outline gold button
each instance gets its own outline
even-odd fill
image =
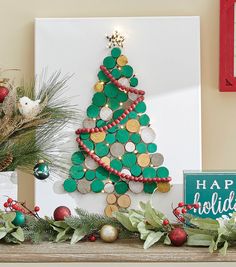
[[[138,161],[137,159],[138,163],[138,165],[142,167],[144,167],[148,166],[150,162],[150,158],[148,154],[142,153],[144,154],[140,154],[138,157]]]
[[[133,133],[138,132],[140,128],[140,124],[138,120],[135,119],[131,119],[127,121],[126,126],[126,127],[128,131]]]
[[[91,133],[90,137],[92,141],[96,143],[100,143],[100,142],[104,141],[105,137],[106,137],[106,133],[104,132],[98,132],[94,133]]]
[[[158,191],[164,193],[169,192],[171,188],[171,187],[170,183],[166,182],[160,182],[159,184],[158,182],[157,189]]]
[[[126,56],[122,55],[118,57],[117,60],[117,64],[122,67],[123,66],[125,66],[128,62],[128,60]]]
[[[104,83],[99,81],[100,82],[97,82],[94,86],[94,90],[97,92],[102,92],[104,88]]]

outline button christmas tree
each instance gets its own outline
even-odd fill
[[[144,102],[145,91],[137,89],[138,84],[138,79],[134,73],[132,67],[128,63],[128,59],[122,52],[124,37],[116,32],[112,36],[108,37],[111,50],[111,55],[105,57],[98,73],[98,80],[94,87],[95,92],[93,96],[91,105],[87,109],[87,117],[83,122],[83,128],[77,130],[77,141],[79,145],[79,150],[73,154],[71,159],[73,164],[69,172],[69,178],[64,181],[64,188],[68,193],[77,190],[81,193],[87,193],[91,191],[97,193],[101,192],[114,193],[117,195],[123,195],[129,190],[135,193],[139,193],[143,191],[147,193],[152,193],[156,189],[162,192],[169,192],[171,179],[169,176],[169,170],[163,165],[164,159],[161,153],[157,152],[157,146],[154,142],[155,137],[155,133],[150,124],[150,119],[146,113],[146,106]]]

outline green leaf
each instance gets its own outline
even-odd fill
[[[211,235],[203,234],[195,234],[188,236],[188,239],[186,244],[189,246],[210,246],[212,242],[212,237]]]
[[[216,244],[214,240],[212,238],[212,241],[209,247],[209,252],[212,253],[214,252],[215,248],[215,244]]]
[[[160,212],[156,211],[155,210],[151,205],[150,201],[148,201],[146,205],[145,212],[145,217],[149,224],[151,224],[153,226],[158,228],[158,229],[162,228],[162,222],[165,216]]]
[[[133,227],[137,228],[137,226],[140,222],[144,220],[144,216],[142,215],[141,215],[135,211],[134,210],[130,210],[129,213],[129,219]]]
[[[146,207],[146,203],[145,203],[141,201],[140,200],[139,204],[142,210],[145,211]]]
[[[127,214],[125,214],[121,212],[113,212],[113,216],[128,230],[132,232],[136,232],[137,231],[137,227],[134,227],[131,222],[129,218],[129,215]]]
[[[61,242],[65,240],[67,239],[65,239],[66,237],[66,232],[68,231],[64,230],[60,232],[59,232],[56,238],[55,242]]]
[[[190,224],[191,223],[200,228],[205,230],[216,231],[218,230],[219,226],[219,224],[217,220],[215,220],[208,218],[194,218],[190,220]]]
[[[166,245],[170,245],[171,243],[171,241],[167,233],[166,236],[164,240],[164,244]]]
[[[150,247],[154,244],[158,242],[164,234],[163,232],[153,232],[153,231],[148,235],[143,247],[144,249],[148,249]]]
[[[68,226],[66,222],[64,221],[57,221],[53,222],[53,225],[60,228],[66,229]]]
[[[225,256],[227,252],[228,246],[228,242],[226,241],[225,240],[224,245],[219,251],[221,255]]]
[[[16,231],[11,233],[11,235],[19,241],[22,242],[24,241],[24,233],[21,227],[18,227]]]
[[[85,233],[84,229],[75,229],[75,230],[71,239],[71,244],[74,244],[81,240],[85,235]]]
[[[140,239],[145,240],[146,240],[147,237],[152,231],[148,229],[147,228],[146,224],[144,222],[140,222],[137,226],[138,230],[140,234]]]
[[[6,236],[8,232],[6,229],[7,228],[1,227],[0,230],[0,239],[4,238]]]
[[[11,222],[15,219],[16,215],[16,213],[14,212],[8,212],[3,214],[2,215],[2,219],[6,222]]]

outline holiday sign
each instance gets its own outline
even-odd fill
[[[236,211],[236,173],[230,172],[184,172],[184,182],[185,202],[190,204],[196,202],[200,204],[200,208],[197,210],[194,209],[190,211],[191,214],[205,218],[209,217],[215,219],[223,216],[224,215],[228,215]]]

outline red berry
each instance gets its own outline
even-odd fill
[[[34,209],[35,212],[39,212],[40,210],[41,209],[37,206],[35,206]]]
[[[10,205],[13,201],[13,199],[12,198],[8,198],[7,201]]]
[[[96,236],[92,235],[90,235],[89,238],[90,241],[92,242],[96,241]]]
[[[194,206],[193,207],[196,209],[197,209],[201,206],[197,203],[196,203],[192,205]]]
[[[180,212],[177,208],[175,211],[174,209],[174,214],[178,216],[179,214],[180,216]]]
[[[186,208],[188,210],[192,209],[192,205],[187,205]]]
[[[165,226],[169,225],[169,220],[167,219],[166,218],[163,222],[164,227]]]
[[[180,211],[184,214],[187,213],[187,209],[184,208]]]
[[[185,220],[182,216],[181,218],[178,219],[183,223],[185,222]]]
[[[6,201],[3,205],[6,209],[9,205]]]
[[[183,207],[184,206],[184,202],[179,202],[178,207]]]

